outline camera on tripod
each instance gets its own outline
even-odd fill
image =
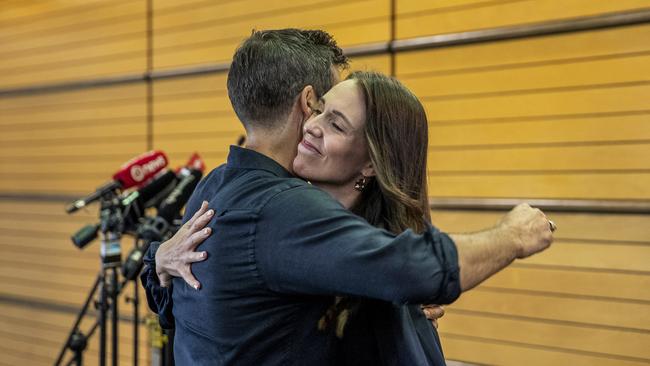
[[[70,214],[97,201],[100,205],[99,222],[85,226],[72,235],[72,243],[81,250],[100,236],[101,241],[100,248],[101,267],[96,280],[54,365],[60,365],[67,349],[73,351],[73,357],[66,365],[74,363],[81,365],[88,338],[99,328],[100,334],[99,365],[105,365],[107,345],[107,314],[111,314],[112,365],[118,365],[118,297],[129,281],[134,281],[134,294],[130,301],[133,305],[134,331],[134,365],[138,364],[138,325],[139,321],[138,306],[139,301],[137,277],[143,266],[143,257],[152,242],[168,240],[179,228],[181,223],[180,212],[203,175],[205,164],[197,154],[192,155],[187,164],[174,171],[167,168],[168,162],[167,156],[162,151],[151,151],[128,161],[113,176],[113,180],[99,187],[95,192],[70,204],[65,210]],[[95,303],[98,313],[97,321],[85,335],[79,330],[79,326],[99,288],[100,293]],[[121,241],[124,234],[135,237],[134,247],[122,262]],[[156,209],[155,217],[148,214]],[[121,269],[121,276],[117,273]]]

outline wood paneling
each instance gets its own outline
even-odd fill
[[[428,2],[415,0],[401,0],[397,3],[397,38],[401,39],[427,35],[450,33],[543,22],[569,19],[579,17],[600,15],[607,13],[646,8],[650,6],[647,0],[624,0],[609,2],[570,0],[559,3],[553,0],[539,0],[535,1],[527,0],[485,1],[473,0]]]
[[[650,97],[650,24],[353,58],[351,70],[366,69],[389,73],[394,60],[396,75],[421,98],[430,120],[429,193],[435,197],[611,199],[650,200]],[[481,364],[516,365],[640,365],[650,363],[647,347],[650,324],[650,219],[647,215],[548,213],[559,226],[554,245],[542,254],[515,263],[451,305],[440,323],[446,357]],[[228,101],[225,72],[153,81],[151,100],[144,82],[75,90],[0,97],[0,193],[82,195],[108,180],[120,164],[145,150],[149,142],[168,153],[172,166],[183,164],[192,152],[199,152],[210,169],[225,161],[228,149],[244,132]],[[96,204],[72,216],[64,215],[63,203],[13,200],[0,200],[0,296],[49,306],[43,308],[2,301],[1,365],[52,363],[99,268],[98,242],[80,251],[70,243],[69,236],[85,224],[97,221]],[[8,0],[0,4],[0,89],[144,73],[147,66],[147,2],[139,1],[29,2]],[[317,1],[307,4],[278,1],[157,0],[153,2],[153,67],[159,69],[229,61],[237,45],[254,29],[295,27],[327,29],[343,47],[391,41],[390,4],[389,0]],[[486,0],[430,1],[397,0],[395,31],[397,39],[559,20],[650,7],[648,0],[623,0],[614,2],[531,0],[490,1]],[[433,212],[433,223],[447,232],[468,232],[492,226],[504,212],[450,210]],[[122,322],[120,363],[131,363],[130,326]],[[85,361],[96,364],[98,334],[94,336]],[[144,328],[140,346],[142,364],[150,363]],[[152,103],[153,125],[147,126],[148,102]],[[121,314],[129,314],[131,305],[121,300]],[[122,241],[124,251],[131,247],[128,236]]]
[[[453,359],[477,362],[481,348],[495,353],[499,349],[508,353],[501,356],[494,354],[484,355],[482,362],[490,364],[514,364],[532,350],[539,353],[544,363],[565,353],[565,358],[557,364],[592,364],[599,365],[648,363],[650,359],[644,346],[650,325],[650,273],[648,265],[650,261],[650,218],[644,215],[579,214],[572,213],[546,212],[558,225],[555,242],[546,252],[517,262],[485,282],[476,289],[462,295],[458,301],[448,307],[449,316],[440,321],[446,355]],[[473,231],[493,225],[503,212],[441,211],[433,211],[433,222],[442,229],[452,232]],[[460,343],[473,345],[466,350],[453,346]],[[536,364],[532,357],[527,363]]]
[[[642,346],[650,343],[650,333],[632,332],[616,329],[610,329],[602,327],[580,326],[557,322],[526,319],[515,319],[503,317],[488,316],[481,314],[458,312],[451,310],[444,318],[444,325],[442,331],[446,329],[457,329],[456,335],[472,336],[484,338],[491,338],[501,341],[520,342],[528,344],[553,348],[570,349],[607,355],[638,359],[643,362],[650,360],[650,349]],[[563,337],[556,336],[561,333]]]
[[[93,205],[72,216],[65,215],[63,203],[44,203],[14,200],[0,202],[0,283],[0,294],[5,298],[11,298],[38,304],[49,304],[55,306],[50,309],[14,304],[3,299],[1,320],[4,326],[0,336],[3,341],[3,362],[11,362],[16,359],[28,360],[30,365],[52,364],[66,338],[75,316],[74,309],[80,309],[100,269],[99,242],[92,243],[82,250],[77,249],[70,241],[70,235],[87,223],[98,221],[97,205]],[[132,324],[123,320],[120,325],[120,363],[130,364],[132,359]],[[132,311],[132,304],[126,302],[126,296],[133,297],[133,284],[128,284],[119,302],[120,314],[129,317]],[[95,332],[84,360],[89,364],[97,364],[99,333]],[[140,362],[146,364],[149,360],[146,328],[142,326],[140,332]],[[95,311],[92,305],[81,327],[86,332],[93,323]],[[122,242],[124,256],[130,248],[132,239],[125,237]],[[145,301],[140,301],[140,314],[149,314]],[[70,310],[62,313],[61,306]]]
[[[3,312],[0,316],[3,326],[0,336],[5,340],[0,348],[3,354],[0,364],[23,364],[27,361],[29,365],[52,365],[66,339],[75,319],[76,314],[69,312],[64,313],[33,308],[16,305],[3,305]],[[121,321],[119,327],[120,336],[119,347],[119,364],[132,364],[133,356],[132,350],[133,346],[132,325],[125,321]],[[84,364],[93,365],[98,365],[99,337],[99,331],[96,331],[89,340],[88,348],[84,354]],[[139,363],[146,364],[151,363],[147,348],[147,331],[143,325],[140,329],[139,352]],[[82,323],[80,329],[86,334],[95,320],[92,309]],[[108,361],[110,363],[111,346],[108,343]],[[69,351],[64,359],[66,361],[72,357]],[[14,362],[18,359],[22,362]]]
[[[430,195],[443,197],[519,197],[585,199],[649,199],[650,168],[643,157],[648,155],[650,110],[647,68],[650,52],[646,39],[650,28],[644,25],[613,29],[438,49],[398,54],[396,60],[397,74],[423,101],[430,120],[431,147],[429,157]]]
[[[146,65],[146,2],[138,1],[95,1],[81,3],[67,4],[56,9],[31,6],[22,7],[24,14],[17,18],[0,21],[0,72],[3,76],[0,82],[0,88],[9,88],[48,83],[71,81],[113,75],[144,72]]]
[[[21,96],[0,99],[0,142],[0,190],[7,192],[41,192],[75,194],[79,195],[89,193],[109,179],[121,164],[146,150],[146,88],[141,83],[128,85],[88,89],[81,91],[62,92]]]
[[[496,341],[490,338],[470,337],[462,336],[441,332],[443,348],[447,357],[484,365],[518,366],[523,364],[534,366],[556,365],[561,366],[636,366],[647,365],[646,361],[631,360],[627,358],[620,358],[604,357],[600,354],[595,354],[587,352],[578,352],[571,350],[558,349],[528,345],[520,342],[512,342]]]
[[[229,61],[238,44],[254,29],[269,29],[293,27],[312,29],[323,29],[335,35],[339,45],[346,46],[384,41],[390,38],[389,16],[390,4],[387,0],[365,0],[344,1],[322,0],[307,4],[303,4],[278,1],[245,0],[243,1],[218,3],[208,2],[198,2],[190,6],[170,8],[172,3],[154,3],[154,68],[164,68],[182,65]]]

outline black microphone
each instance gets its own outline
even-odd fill
[[[180,214],[180,210],[184,207],[202,177],[203,173],[199,170],[183,168],[180,172],[180,180],[176,186],[163,202],[160,205],[158,212],[158,216],[170,223]]]
[[[144,217],[145,209],[152,207],[157,207],[161,202],[173,189],[176,185],[179,179],[175,173],[171,170],[167,170],[155,177],[149,182],[138,190],[132,192],[124,197],[121,201],[125,214],[125,228],[129,229],[133,229],[138,225],[141,218]]]
[[[146,241],[143,245],[134,247],[129,253],[122,267],[122,271],[123,277],[129,280],[134,280],[139,274],[143,266],[143,258],[150,245],[150,241]]]
[[[180,179],[178,183],[164,201],[159,205],[157,217],[146,220],[138,229],[137,237],[142,240],[142,245],[135,248],[129,254],[122,268],[123,276],[129,279],[134,279],[139,273],[143,265],[142,258],[153,241],[161,241],[167,238],[171,233],[170,229],[174,221],[180,214],[180,210],[184,207],[203,175],[202,171],[195,169],[182,168],[179,173]]]
[[[70,237],[74,245],[81,249],[82,249],[88,244],[98,237],[98,233],[100,226],[99,224],[90,224],[85,226]]]
[[[121,198],[121,202],[124,224],[124,232],[134,232],[137,228],[140,222],[141,218],[145,216],[145,209],[157,206],[169,193],[174,187],[178,181],[176,174],[172,171],[168,169],[166,171],[154,177],[146,184],[139,189],[132,192]],[[71,238],[74,245],[81,249],[97,238],[97,232],[99,229],[99,225],[88,225],[76,232]]]

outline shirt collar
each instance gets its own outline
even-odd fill
[[[249,169],[258,169],[267,171],[279,177],[293,178],[294,176],[274,160],[264,155],[253,150],[232,145],[231,145],[227,161],[227,165],[232,168]]]

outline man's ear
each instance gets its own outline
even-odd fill
[[[376,176],[376,175],[373,164],[369,161],[363,168],[362,167],[361,174],[366,177],[372,177]]]
[[[313,111],[311,106],[316,105],[318,98],[313,87],[310,85],[306,85],[303,89],[300,94],[300,106],[303,117],[305,119],[309,118],[312,115]]]

